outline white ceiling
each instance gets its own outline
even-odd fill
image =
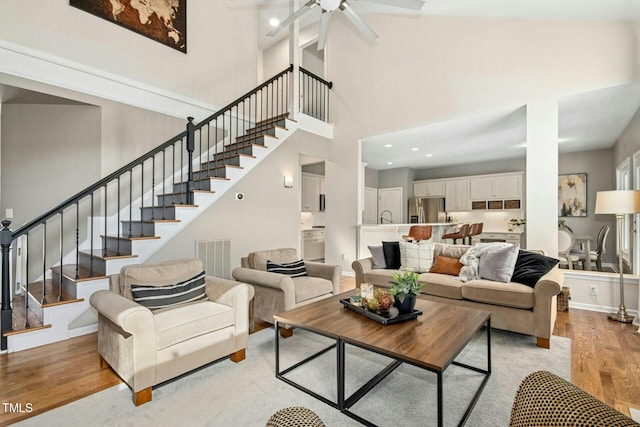
[[[363,143],[363,161],[376,170],[402,167],[427,168],[482,161],[524,157],[526,153],[526,108],[518,107],[508,111],[500,111],[480,116],[461,118],[445,122],[427,124],[421,127],[368,138]],[[349,0],[354,9],[366,20],[366,15],[374,13],[395,14],[417,14],[440,16],[455,16],[552,20],[640,21],[640,0],[427,0],[420,13],[360,0]],[[612,147],[640,105],[640,84],[627,84],[574,95],[561,100],[559,104],[559,152],[567,152]],[[272,17],[283,21],[290,13],[288,0],[245,0],[259,5],[259,45],[264,49],[287,35],[285,30],[275,40],[265,35],[271,29],[268,22]],[[317,6],[304,16],[300,26],[317,25],[321,12]],[[451,155],[453,145],[456,152],[464,155]],[[384,148],[385,144],[393,144],[392,148]],[[244,0],[231,0],[239,4]],[[308,0],[300,0],[301,6]]]

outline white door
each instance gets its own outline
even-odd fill
[[[378,190],[375,188],[365,187],[364,192],[364,207],[362,220],[362,224],[378,224]]]
[[[378,223],[404,223],[404,217],[403,206],[404,202],[403,193],[401,186],[396,188],[387,188],[378,190]]]
[[[632,246],[631,227],[634,215],[628,214],[624,216],[622,234],[622,254],[623,264],[626,264],[631,267],[632,261]],[[616,190],[632,190],[630,158],[626,158],[616,169]],[[620,247],[616,237],[616,248]],[[620,256],[619,252],[616,253]]]

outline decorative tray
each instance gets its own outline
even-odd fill
[[[411,313],[401,315],[397,315],[397,309],[393,308],[389,310],[389,314],[385,316],[367,310],[362,307],[351,304],[349,297],[344,299],[340,299],[340,303],[344,305],[344,307],[356,312],[366,317],[384,325],[388,325],[414,319],[423,314],[422,311],[414,309]]]

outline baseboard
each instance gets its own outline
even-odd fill
[[[605,313],[609,314],[613,313],[617,313],[618,309],[617,307],[611,307],[596,305],[597,304],[580,303],[569,301],[569,308],[585,310],[589,311]],[[638,310],[627,309],[628,314],[635,316],[637,320]]]
[[[69,330],[69,337],[72,338],[85,335],[99,331],[98,330],[98,323],[90,325]]]

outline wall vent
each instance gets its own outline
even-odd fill
[[[230,262],[230,253],[231,239],[219,239],[215,240],[196,240],[196,256],[202,260],[206,274],[220,278],[231,279]]]

